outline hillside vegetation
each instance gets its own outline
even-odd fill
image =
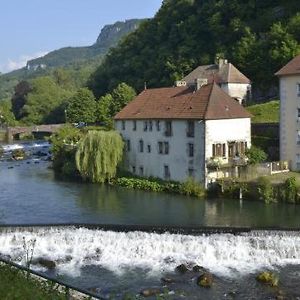
[[[266,103],[253,105],[247,107],[247,110],[253,115],[252,122],[255,123],[278,123],[279,121],[279,109],[280,109],[278,100],[274,100]]]
[[[137,29],[139,25],[143,20],[134,19],[123,22],[117,22],[112,25],[106,25],[102,30],[94,45],[86,47],[68,47],[53,51],[43,57],[32,60],[28,62],[26,67],[6,74],[0,75],[0,100],[11,97],[15,87],[21,80],[29,80],[43,76],[48,76],[55,77],[54,74],[58,68],[63,68],[64,70],[72,80],[74,87],[79,88],[85,85],[87,80],[91,74],[101,63],[104,57],[111,47],[116,46],[119,41],[129,33]]]
[[[111,51],[102,64],[90,78],[89,86],[97,96],[103,95],[121,82],[125,82],[141,91],[146,81],[148,87],[169,86],[199,65],[214,63],[216,57],[224,57],[228,59],[252,80],[255,86],[265,91],[277,81],[273,74],[293,57],[300,52],[300,4],[299,0],[204,0],[200,1],[190,0],[165,0],[161,8],[154,18],[143,23],[138,30],[128,36],[124,41]]]

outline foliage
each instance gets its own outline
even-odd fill
[[[4,124],[10,126],[15,126],[17,122],[13,113],[12,110],[11,101],[10,103],[9,99],[4,99],[6,100],[0,101],[0,126]]]
[[[258,185],[257,189],[259,197],[259,199],[263,201],[268,204],[272,202],[276,202],[276,200],[274,198],[274,194],[273,187],[271,182],[268,178],[264,177],[260,177],[257,181]]]
[[[182,194],[189,196],[194,196],[200,198],[204,197],[205,193],[205,191],[203,187],[197,182],[192,178],[188,178],[186,182],[184,182],[181,186],[181,190]]]
[[[119,44],[116,48],[112,49],[101,65],[90,78],[89,85],[97,97],[105,94],[121,82],[126,82],[138,91],[142,90],[146,81],[148,87],[156,87],[173,85],[174,80],[178,80],[198,66],[213,63],[216,57],[226,57],[253,81],[254,85],[264,90],[277,83],[274,73],[300,52],[300,24],[299,4],[297,0],[291,0],[287,2],[282,0],[266,1],[238,1],[208,0],[202,1],[176,0],[174,1],[164,1],[161,8],[154,18],[142,23],[138,30],[131,34]]]
[[[266,103],[253,105],[246,107],[246,108],[254,117],[252,118],[252,122],[255,123],[279,123],[279,102],[278,100],[274,100]]]
[[[2,146],[0,144],[0,158],[3,156],[4,152],[4,150]]]
[[[16,85],[14,89],[14,94],[11,100],[12,106],[12,110],[16,119],[19,120],[23,117],[24,117],[24,114],[22,110],[24,106],[26,103],[26,97],[31,90],[31,86],[30,86],[29,82],[23,80]]]
[[[69,101],[66,111],[67,121],[71,123],[75,123],[82,122],[92,123],[96,121],[96,102],[92,92],[89,90],[85,88],[80,88],[76,93]]]
[[[125,83],[121,83],[111,92],[100,98],[98,106],[98,119],[109,127],[112,127],[113,117],[133,99],[137,95],[134,89]]]
[[[79,143],[76,154],[76,165],[83,179],[87,179],[93,182],[104,183],[102,182],[108,181],[115,176],[118,163],[122,161],[124,144],[121,136],[117,132],[111,131],[107,132],[101,131],[89,131]]]
[[[252,144],[251,148],[246,150],[246,155],[249,160],[250,165],[251,164],[255,164],[263,162],[267,159],[267,156],[265,152],[261,149],[253,145]]]
[[[122,178],[117,178],[114,182],[114,184],[124,187],[132,189],[136,189],[149,191],[158,192],[162,192],[164,189],[163,185],[155,181],[148,180],[146,179],[134,178],[130,178],[120,177]]]
[[[1,281],[0,289],[1,299],[13,299],[32,300],[36,299],[51,300],[61,300],[66,299],[66,295],[58,292],[54,286],[49,283],[45,281],[39,281],[33,278],[26,278],[25,273],[15,268],[11,267],[7,265],[1,264],[0,267],[0,283]]]
[[[297,202],[297,194],[298,188],[295,177],[291,177],[287,179],[286,180],[283,185],[284,194],[284,198],[285,202],[293,203]]]
[[[12,151],[12,157],[15,159],[23,159],[25,156],[26,155],[24,150],[22,149],[16,149]]]
[[[26,102],[22,109],[23,115],[24,116],[22,119],[25,123],[30,124],[55,123],[61,123],[65,122],[63,114],[57,114],[57,108],[61,106],[72,94],[72,92],[65,90],[57,85],[54,80],[49,77],[41,77],[31,81],[31,91],[27,94],[26,98]],[[61,116],[57,119],[53,118],[49,119],[49,117],[54,111],[56,112],[54,116]]]
[[[82,137],[82,132],[78,129],[70,125],[65,125],[56,133],[51,136],[50,140],[52,144],[52,149],[51,147],[53,162],[53,167],[56,173],[66,176],[71,177],[76,177],[78,173],[75,162],[75,158],[76,148],[77,144]]]

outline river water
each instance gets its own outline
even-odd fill
[[[290,232],[253,231],[239,234],[185,235],[181,234],[133,232],[128,233],[86,229],[70,227],[22,229],[3,229],[0,233],[0,253],[9,257],[13,260],[24,264],[24,240],[28,244],[35,239],[34,258],[44,257],[55,261],[57,266],[55,270],[50,272],[36,265],[33,267],[54,276],[59,275],[66,281],[99,293],[103,298],[122,299],[125,293],[137,295],[141,289],[152,287],[163,289],[169,294],[168,299],[275,299],[278,290],[266,287],[256,282],[255,277],[258,271],[268,269],[278,272],[280,279],[280,287],[286,295],[287,299],[296,299],[300,294],[299,280],[300,270],[300,235],[298,231]],[[260,202],[243,202],[232,200],[202,200],[174,195],[127,190],[122,188],[67,182],[56,179],[45,156],[17,162],[4,160],[0,162],[0,224],[63,224],[67,223],[139,225],[155,225],[245,227],[300,227],[300,206],[281,204],[266,205]],[[215,275],[215,282],[212,289],[202,289],[195,284],[198,274],[191,272],[181,275],[174,273],[175,266],[185,262],[191,266],[198,264],[208,269]],[[159,279],[166,275],[172,277],[176,283],[164,284]],[[39,144],[39,149],[47,150],[47,144]],[[32,145],[25,146],[28,151]]]

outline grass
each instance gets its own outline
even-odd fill
[[[53,288],[49,282],[45,281],[41,281],[34,279],[30,277],[27,280],[25,272],[9,266],[4,264],[0,264],[0,295],[1,300],[59,300],[66,299],[66,296],[62,293],[60,293]]]
[[[255,123],[278,123],[279,121],[279,102],[278,100],[274,100],[269,102],[261,104],[257,104],[246,107],[247,110],[253,115],[252,122]]]

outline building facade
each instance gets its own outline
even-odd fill
[[[208,80],[209,83],[214,82],[218,84],[221,88],[224,91],[231,97],[237,100],[240,104],[244,104],[251,99],[251,81],[232,64],[225,59],[219,59],[217,64],[205,65],[198,67],[182,79],[182,82],[186,82],[186,86],[190,86],[196,83],[194,82],[199,78]]]
[[[296,57],[275,74],[279,77],[280,93],[280,160],[289,161],[291,170],[298,171],[300,170],[300,55]]]
[[[127,170],[139,176],[154,177],[182,182],[191,176],[197,181],[206,184],[215,178],[209,177],[209,165],[217,160],[218,164],[227,165],[244,156],[246,150],[251,144],[251,131],[250,116],[243,107],[225,93],[215,84],[202,85],[197,91],[188,87],[177,87],[145,90],[132,101],[119,113],[115,117],[115,126],[122,136],[126,145],[126,166]]]

